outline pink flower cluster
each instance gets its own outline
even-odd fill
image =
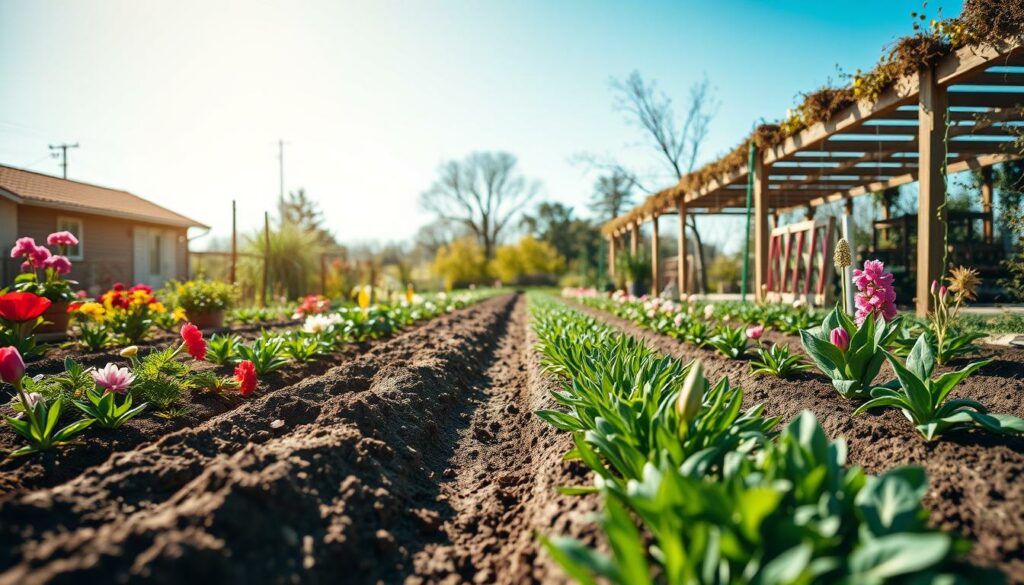
[[[854,270],[854,283],[858,291],[855,296],[856,311],[855,320],[859,327],[869,315],[873,315],[876,319],[880,317],[888,321],[894,318],[898,313],[895,305],[896,293],[893,284],[894,277],[892,273],[886,271],[883,262],[876,260],[869,260],[865,262],[863,270],[859,269]]]
[[[72,264],[66,256],[52,254],[49,249],[41,245],[37,245],[32,237],[22,237],[17,240],[10,254],[11,258],[26,258],[20,268],[25,272],[32,270],[45,269],[51,269],[57,274],[68,274],[71,270]],[[51,233],[46,240],[51,245],[67,246],[78,245],[78,239],[68,231]]]

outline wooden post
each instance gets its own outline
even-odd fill
[[[768,225],[768,204],[767,200],[769,184],[768,177],[768,169],[764,166],[762,153],[758,152],[755,157],[753,184],[754,222],[755,280],[755,298],[764,301],[763,289],[767,284],[770,229]]]
[[[942,264],[944,242],[942,224],[938,215],[946,197],[943,173],[943,165],[946,154],[944,141],[945,131],[945,118],[948,107],[947,90],[936,81],[934,68],[927,68],[920,71],[919,108],[919,195],[916,292],[916,312],[919,317],[924,317],[928,314],[930,299],[930,283],[941,278],[944,268]]]
[[[269,285],[270,242],[269,212],[265,211],[264,240],[263,279],[261,291],[260,302],[262,307],[267,307],[267,292]]]
[[[811,205],[806,205],[804,216],[805,220],[814,220],[815,207]]]
[[[614,234],[607,237],[608,245],[608,274],[613,280],[615,276],[616,246],[617,240]]]
[[[659,218],[657,214],[652,215],[652,235],[651,239],[652,251],[651,268],[652,266],[652,279],[651,296],[657,296],[660,290],[659,257],[658,251],[659,241]]]
[[[232,200],[232,224],[231,241],[230,276],[229,281],[233,284],[237,282],[237,211],[236,200]]]
[[[639,236],[640,238],[639,223],[635,221],[631,226],[631,255],[635,258],[639,251]]]
[[[853,211],[853,198],[848,196],[844,202],[844,211],[841,221],[841,231],[842,237],[846,239],[851,251],[851,261],[856,263],[856,244],[854,236]],[[851,316],[855,314],[854,293],[852,286],[846,286],[846,293],[845,306],[848,307],[848,312]],[[839,278],[844,278],[847,283],[853,283],[853,266],[846,266]]]
[[[677,236],[678,240],[677,249],[677,283],[678,293],[681,299],[688,292],[687,281],[687,251],[685,231],[686,211],[686,205],[684,197],[681,196],[677,202],[677,210],[679,219]]]
[[[989,244],[993,244],[993,211],[992,207],[993,199],[993,175],[991,166],[981,167],[981,184],[982,210],[986,217],[983,220],[983,235],[985,243]]]

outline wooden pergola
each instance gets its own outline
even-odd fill
[[[804,207],[810,214],[817,205],[846,200],[846,214],[852,213],[852,198],[919,181],[918,247],[916,257],[916,308],[919,315],[927,314],[930,283],[943,274],[943,233],[939,215],[946,191],[945,174],[986,167],[1021,156],[1019,140],[1024,131],[1024,46],[1009,43],[998,46],[966,46],[947,56],[932,67],[896,81],[875,100],[855,103],[825,121],[808,127],[771,148],[756,151],[752,165],[743,164],[695,189],[686,190],[687,180],[651,196],[643,207],[646,211],[623,225],[626,215],[607,224],[610,266],[629,235],[633,252],[638,248],[640,223],[652,222],[652,267],[655,294],[659,283],[658,248],[658,217],[678,213],[678,291],[687,292],[685,220],[687,213],[721,213],[746,207],[748,181],[752,172],[753,197],[754,289],[760,296],[768,271],[769,217]],[[983,209],[990,212],[992,203],[991,173],[983,173]]]

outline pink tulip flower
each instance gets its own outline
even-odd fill
[[[120,368],[113,363],[109,363],[102,369],[92,372],[92,376],[97,385],[103,388],[107,391],[119,394],[124,394],[135,378],[130,369],[126,367]]]
[[[850,340],[849,335],[846,330],[841,327],[837,327],[830,332],[830,342],[842,351],[846,351],[849,346],[849,342]]]

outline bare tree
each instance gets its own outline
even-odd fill
[[[497,244],[509,223],[534,197],[540,189],[539,182],[527,180],[518,170],[516,157],[506,152],[477,152],[469,155],[462,161],[448,161],[441,164],[438,170],[438,177],[429,190],[420,195],[420,203],[423,208],[436,214],[442,219],[465,226],[478,239],[487,259],[491,259]]]
[[[630,174],[621,169],[617,169],[611,173],[600,177],[595,182],[594,192],[590,201],[590,208],[603,220],[611,220],[619,215],[633,202],[632,191],[635,180]]]
[[[714,116],[718,106],[707,76],[690,87],[685,115],[680,118],[676,115],[671,98],[659,90],[654,82],[646,83],[638,71],[634,71],[623,81],[612,79],[611,85],[615,98],[615,108],[622,112],[645,133],[649,142],[677,180],[694,170],[701,148],[706,140],[711,120]],[[707,293],[707,271],[703,244],[694,217],[691,213],[688,217],[688,225],[694,237],[702,290]]]

